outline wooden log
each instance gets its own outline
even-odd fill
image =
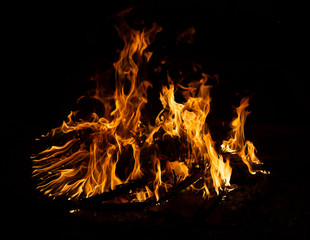
[[[108,192],[101,193],[91,197],[78,200],[78,206],[81,207],[86,207],[92,204],[97,203],[101,203],[105,201],[111,200],[124,194],[135,191],[136,189],[141,188],[146,185],[148,181],[147,180],[146,178],[143,178],[139,179],[130,181],[127,183],[116,186],[116,189]]]
[[[187,177],[176,186],[172,191],[168,192],[162,196],[160,196],[158,202],[155,197],[150,198],[142,202],[135,202],[119,204],[109,203],[101,203],[106,200],[111,199],[117,196],[120,196],[125,193],[128,193],[129,190],[137,189],[139,187],[145,186],[145,180],[138,181],[131,184],[124,184],[124,186],[120,187],[120,190],[115,190],[97,195],[96,196],[78,201],[75,206],[75,209],[90,209],[100,211],[108,212],[113,211],[138,211],[145,210],[157,204],[161,204],[165,202],[174,195],[179,192],[185,189],[196,182],[204,176],[204,169],[199,169],[192,175]]]

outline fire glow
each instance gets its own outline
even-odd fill
[[[210,90],[212,86],[208,84],[208,75],[203,73],[200,80],[193,81],[186,85],[175,84],[167,72],[168,84],[163,86],[160,95],[162,109],[158,114],[153,125],[144,121],[143,114],[143,109],[148,101],[147,91],[153,84],[142,77],[141,70],[145,72],[145,66],[152,56],[152,52],[148,51],[148,47],[154,39],[156,34],[162,30],[156,23],[151,29],[135,30],[123,21],[116,29],[124,42],[124,47],[119,55],[119,60],[114,63],[115,75],[115,90],[113,96],[108,96],[98,81],[95,93],[91,97],[99,101],[102,105],[104,110],[101,117],[95,112],[85,120],[77,118],[78,111],[71,112],[61,126],[54,129],[49,133],[43,136],[47,138],[66,135],[72,137],[60,146],[53,146],[33,156],[34,166],[33,175],[39,180],[38,189],[46,195],[53,197],[64,196],[71,199],[89,198],[99,194],[112,191],[123,185],[139,179],[146,179],[145,184],[128,195],[114,199],[116,203],[141,202],[151,199],[157,201],[183,181],[197,173],[201,173],[197,179],[190,184],[187,190],[201,192],[203,197],[207,197],[213,194],[217,195],[224,189],[229,186],[232,172],[229,155],[236,154],[246,165],[250,173],[254,174],[258,171],[255,166],[261,164],[255,153],[256,149],[251,141],[245,141],[244,126],[248,113],[249,98],[243,98],[239,106],[236,110],[236,117],[231,124],[232,128],[228,139],[222,142],[221,148],[217,150],[206,121],[210,108],[211,101]],[[172,159],[163,154],[159,146],[164,141],[171,144],[177,141],[181,149],[176,158]],[[183,95],[185,101],[181,104],[174,99],[177,91]]]

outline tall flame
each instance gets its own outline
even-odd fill
[[[91,130],[87,138],[88,143],[80,143],[79,139],[74,138],[64,145],[57,147],[53,147],[37,154],[35,162],[39,164],[34,167],[33,175],[40,175],[48,172],[51,176],[42,179],[43,184],[38,187],[46,194],[59,195],[69,195],[71,198],[80,196],[82,194],[88,197],[113,189],[118,185],[143,176],[141,169],[139,144],[136,140],[136,133],[139,133],[141,114],[141,110],[147,101],[147,88],[151,86],[150,82],[139,79],[139,65],[150,59],[151,53],[145,50],[150,42],[150,38],[162,29],[155,24],[151,29],[140,31],[132,29],[124,22],[119,28],[119,32],[124,42],[124,47],[120,54],[119,60],[114,64],[115,72],[116,88],[113,99],[115,107],[111,112],[104,117],[99,118],[97,114],[93,113],[93,117],[91,121],[75,121],[71,118],[78,112],[71,112],[68,117],[68,121],[64,122],[62,126],[53,130],[51,135],[62,133]],[[125,149],[132,152],[133,159],[129,159],[127,167],[133,164],[131,171],[125,179],[121,179],[117,175],[117,164],[122,153]],[[106,110],[114,108],[102,94],[103,90],[99,88],[96,92],[95,98],[101,101],[104,105]],[[74,147],[78,149],[72,153]],[[67,169],[61,169],[64,165]]]
[[[153,177],[152,184],[148,185],[134,193],[135,197],[134,201],[141,201],[154,196],[158,200],[162,191],[167,192],[172,185],[172,181],[180,182],[193,173],[195,168],[201,168],[204,172],[203,183],[200,188],[204,191],[204,195],[209,195],[212,187],[218,195],[222,187],[229,186],[232,170],[227,160],[217,152],[206,122],[210,109],[211,98],[210,93],[211,86],[207,85],[208,78],[206,74],[202,74],[201,80],[190,82],[188,86],[174,85],[172,80],[168,74],[169,86],[163,86],[160,95],[160,100],[163,107],[156,118],[154,126],[142,124],[142,110],[147,102],[147,89],[153,85],[144,78],[140,71],[151,58],[152,53],[148,51],[148,47],[154,37],[162,29],[155,23],[151,29],[137,30],[123,22],[117,29],[124,42],[124,47],[119,56],[119,60],[114,63],[115,75],[115,91],[113,97],[107,97],[99,83],[93,97],[99,100],[104,106],[104,117],[99,117],[96,113],[92,113],[91,118],[86,121],[77,118],[78,112],[71,112],[61,126],[53,130],[44,137],[63,136],[72,136],[63,146],[54,146],[43,151],[34,156],[34,169],[33,174],[39,178],[41,182],[38,188],[46,194],[53,196],[65,195],[71,198],[88,197],[115,189],[116,186],[144,176]],[[261,163],[254,154],[255,148],[251,142],[244,140],[243,126],[248,113],[245,109],[248,105],[248,99],[243,99],[237,111],[238,116],[232,123],[231,139],[223,142],[222,151],[226,152],[237,153],[248,167],[251,173],[255,173],[251,165]],[[177,158],[172,160],[165,160],[158,149],[157,142],[168,138],[173,139],[185,145],[186,155],[179,154]],[[183,104],[175,101],[175,91],[180,91],[186,100]],[[150,155],[146,160],[142,156],[142,150]]]
[[[250,173],[255,174],[259,171],[264,173],[268,173],[263,170],[254,170],[254,166],[258,164],[262,164],[259,159],[255,156],[256,149],[251,141],[245,140],[244,126],[247,116],[251,113],[245,109],[249,106],[249,98],[247,97],[241,99],[240,106],[236,110],[237,116],[231,123],[232,130],[230,134],[231,136],[229,140],[224,140],[221,146],[223,152],[229,152],[233,154],[237,154],[247,166]]]

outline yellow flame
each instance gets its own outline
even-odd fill
[[[156,199],[157,200],[159,200],[159,189],[162,184],[161,173],[162,175],[161,170],[161,168],[159,159],[156,158],[155,165],[156,165],[155,167],[156,171],[156,175],[154,183],[154,191]]]

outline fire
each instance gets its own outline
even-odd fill
[[[244,126],[247,116],[251,113],[245,109],[249,106],[249,98],[247,97],[241,100],[240,106],[236,109],[237,117],[232,121],[231,125],[232,129],[230,133],[231,137],[228,141],[224,140],[221,146],[223,152],[228,152],[233,154],[237,154],[241,159],[247,166],[250,173],[252,174],[256,174],[256,172],[268,173],[267,171],[261,170],[255,170],[254,167],[255,166],[263,163],[255,156],[256,149],[251,141],[245,140]]]
[[[132,195],[132,199],[124,198],[122,202],[143,201],[152,198],[160,199],[162,194],[166,193],[177,184],[183,181],[193,174],[197,169],[203,172],[203,177],[191,185],[192,189],[201,190],[204,196],[210,195],[212,191],[218,194],[221,190],[230,185],[232,170],[229,160],[225,158],[217,151],[206,121],[210,108],[211,101],[210,92],[211,87],[208,83],[208,75],[202,73],[202,78],[198,81],[194,81],[185,86],[180,84],[174,85],[173,81],[168,74],[168,86],[163,86],[160,95],[160,100],[163,107],[155,119],[155,125],[147,124],[143,121],[142,110],[147,102],[147,89],[153,85],[143,77],[141,70],[148,62],[153,54],[147,50],[157,33],[162,29],[155,23],[151,29],[138,30],[133,29],[122,20],[117,29],[120,36],[124,42],[124,47],[119,56],[119,60],[114,63],[115,75],[115,90],[113,96],[108,96],[98,81],[95,93],[92,97],[100,101],[104,107],[103,117],[94,112],[87,120],[78,119],[78,112],[71,112],[61,126],[42,136],[51,138],[58,136],[70,139],[60,146],[53,146],[35,155],[33,175],[39,179],[40,183],[38,187],[44,194],[55,197],[63,195],[72,199],[87,198],[116,189],[120,185],[137,179],[146,178],[148,183],[142,188],[136,190]],[[238,117],[231,123],[232,129],[229,140],[223,141],[222,152],[237,154],[248,167],[251,173],[256,173],[252,165],[261,163],[255,155],[255,147],[251,142],[245,141],[244,130],[245,121],[248,114],[246,108],[250,101],[246,97],[236,110]],[[175,159],[170,159],[162,153],[158,145],[162,141],[178,142],[183,149]],[[182,103],[176,102],[175,91],[180,91],[186,100]]]

